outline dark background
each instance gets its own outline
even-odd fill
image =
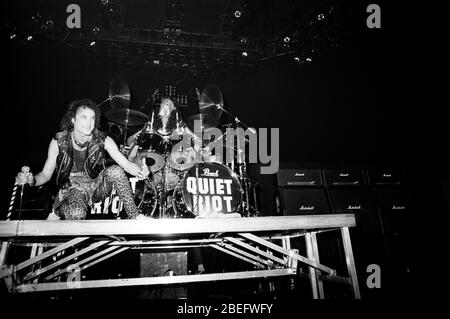
[[[423,230],[436,245],[443,242],[445,235],[440,229],[448,219],[449,145],[449,95],[448,6],[437,2],[416,3],[406,2],[378,1],[382,11],[382,29],[367,29],[366,24],[366,6],[372,2],[357,1],[349,3],[338,2],[347,14],[339,46],[322,52],[310,64],[295,65],[291,59],[281,58],[261,63],[252,71],[239,74],[197,75],[181,70],[135,66],[129,67],[79,55],[58,46],[25,45],[10,40],[3,34],[2,73],[3,77],[2,122],[4,140],[3,150],[1,206],[6,211],[15,176],[22,165],[29,165],[35,173],[42,168],[50,140],[59,127],[59,121],[70,101],[87,97],[99,102],[107,98],[110,80],[119,73],[127,80],[131,91],[131,108],[139,109],[155,85],[179,83],[180,88],[193,95],[193,90],[214,83],[221,89],[226,108],[250,126],[262,128],[280,128],[280,156],[281,166],[311,167],[315,168],[344,167],[378,168],[393,167],[405,169],[418,205],[418,214]],[[192,1],[187,21],[190,31],[214,33],[218,8],[224,5],[223,1]],[[147,19],[142,13],[152,2],[136,1],[131,15],[138,26],[155,23],[151,16]],[[27,8],[20,1],[13,4],[9,1],[2,4],[3,16],[27,14]],[[185,116],[196,113],[195,104],[182,112]],[[304,10],[315,8],[313,1],[303,1]],[[263,192],[270,188],[270,178],[259,178],[267,183],[262,185]],[[263,30],[274,33],[279,25],[269,25]],[[434,251],[425,245],[418,251]],[[102,110],[108,110],[109,104],[105,103]]]
[[[366,27],[366,8],[370,2],[338,3],[346,19],[338,47],[329,49],[317,55],[311,63],[297,66],[288,58],[273,59],[259,64],[252,72],[207,76],[195,75],[184,70],[110,64],[103,60],[79,55],[57,45],[21,44],[4,36],[3,62],[4,90],[3,108],[4,134],[4,186],[8,189],[21,165],[29,165],[35,173],[42,167],[50,139],[58,129],[59,121],[69,102],[75,99],[87,97],[99,102],[108,97],[109,83],[115,74],[122,75],[128,82],[131,93],[131,108],[139,109],[155,86],[178,83],[180,88],[192,96],[194,88],[202,88],[211,83],[216,84],[222,91],[226,108],[252,127],[280,128],[280,161],[320,167],[328,166],[347,167],[354,165],[365,167],[402,167],[408,169],[419,179],[427,179],[436,186],[448,180],[448,118],[448,22],[441,17],[448,7],[435,4],[413,5],[403,2],[395,4],[380,2],[382,13],[382,29],[370,29]],[[186,29],[195,32],[217,32],[214,17],[225,1],[209,2],[196,1],[186,8]],[[159,2],[131,1],[128,20],[134,22],[136,26],[151,26],[156,20],[144,13],[153,11],[148,7]],[[34,8],[20,3],[5,2],[3,6],[3,17],[27,15]],[[268,24],[258,32],[274,33],[280,26]],[[315,6],[313,2],[300,2],[306,12]],[[183,110],[185,116],[196,113],[195,104],[188,109]],[[41,2],[46,8],[55,7],[53,2]],[[83,17],[89,18],[90,10],[83,10]],[[65,17],[64,4],[58,4],[63,11],[61,19]],[[104,111],[109,110],[109,102],[102,106]]]

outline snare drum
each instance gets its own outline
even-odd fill
[[[193,217],[197,216],[202,217],[212,214],[223,213],[223,214],[234,213],[238,211],[242,202],[242,188],[237,175],[226,166],[219,163],[210,163],[204,162],[193,166],[187,170],[185,175],[174,191],[173,202],[174,209],[178,217]]]

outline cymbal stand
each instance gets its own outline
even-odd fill
[[[247,216],[247,218],[250,214],[250,205],[249,190],[250,192],[249,185],[247,179],[247,169],[245,159],[245,155],[246,154],[242,155],[240,136],[237,136],[237,155],[236,153],[237,159],[236,158],[238,167],[239,175],[243,188],[245,198],[242,209],[243,209],[243,216]],[[236,127],[238,126],[238,122],[236,120]]]
[[[257,195],[256,189],[257,185],[257,182],[251,181],[252,185],[252,187],[253,203],[254,204],[253,207],[256,216],[260,215],[259,210],[258,212]]]
[[[198,217],[199,215],[199,210],[200,206],[199,199],[199,163],[198,158],[200,155],[197,150],[195,153],[195,168],[196,188],[196,203],[193,209],[194,214]],[[203,124],[201,119],[199,120],[200,124],[200,133],[202,133],[203,129]],[[198,133],[199,132],[195,132],[195,128],[196,128],[195,122],[197,122],[195,119],[194,123],[194,134]],[[200,150],[201,148],[204,145],[200,145]],[[194,143],[196,143],[195,139],[194,138]]]
[[[128,127],[129,117],[127,113],[127,117],[125,121],[125,125],[123,126],[125,126],[124,139],[123,145],[125,146],[127,143],[127,133]]]
[[[161,171],[162,171],[161,180],[162,186],[160,191],[158,192],[160,196],[160,208],[159,210],[160,214],[159,218],[166,218],[167,204],[167,195],[166,191],[167,181],[166,182],[167,174],[168,157],[171,156],[169,151],[168,150],[168,146],[169,142],[165,140],[165,162],[163,167]]]
[[[250,190],[247,176],[247,169],[245,159],[245,146],[244,149],[244,155],[242,155],[241,143],[240,136],[237,136],[237,162],[239,174],[241,181],[243,185],[244,194],[245,198],[243,208],[242,206],[244,216],[250,216],[250,204],[249,199],[250,201],[249,194]],[[224,106],[220,104],[216,104],[216,107],[224,112],[229,116],[234,119],[236,126],[236,130],[240,125],[242,126],[250,131],[254,134],[256,134],[255,129],[251,128],[244,123],[237,117],[232,114],[222,107]],[[244,160],[242,160],[241,156],[244,156]]]

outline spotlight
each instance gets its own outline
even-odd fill
[[[286,38],[285,36],[283,40],[284,42],[285,43],[286,43],[290,42],[290,37],[286,36]]]
[[[100,28],[96,26],[94,27],[93,27],[92,31],[94,35],[96,35],[100,32]]]
[[[294,60],[298,62],[300,61],[300,58],[296,56],[295,58],[294,56]]]
[[[240,44],[246,44],[247,43],[247,39],[245,38],[241,38],[240,42],[242,43]]]
[[[91,41],[89,45],[92,47],[96,45],[96,41]]]
[[[237,9],[234,13],[234,15],[236,18],[240,18],[242,14],[242,12],[238,10]]]
[[[158,65],[160,64],[160,61],[156,59],[154,61],[153,59],[153,64]]]
[[[319,22],[320,21],[324,19],[325,17],[325,15],[323,14],[319,14],[318,17]]]
[[[309,57],[305,59],[307,60],[305,61],[311,62],[312,60],[313,59]]]
[[[33,36],[31,35],[30,34],[27,38],[27,41],[32,41],[33,40]]]
[[[249,54],[245,51],[243,51],[241,55],[244,57],[247,57],[248,55]]]
[[[17,35],[15,33],[11,33],[9,36],[10,39],[12,39],[16,38]]]
[[[43,26],[42,25],[42,29],[46,30],[50,30],[54,29],[54,22],[51,20],[47,20]]]

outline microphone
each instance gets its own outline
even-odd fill
[[[30,168],[27,166],[23,166],[21,169],[21,173],[24,177],[28,175],[30,171]],[[22,184],[21,187],[20,207],[19,209],[21,213],[22,212],[23,194],[25,184]]]
[[[28,175],[30,171],[30,168],[27,166],[23,166],[21,169],[22,176],[24,176],[24,177]]]

